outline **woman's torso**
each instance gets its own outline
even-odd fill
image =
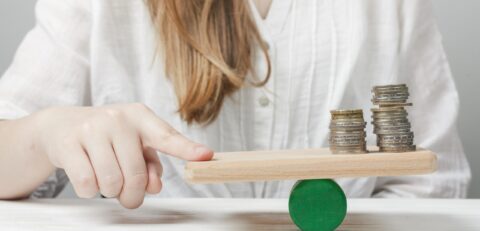
[[[387,10],[380,10],[382,3],[376,6],[345,1],[330,1],[326,0],[310,1],[274,0],[266,19],[261,19],[256,10],[252,10],[262,35],[268,45],[272,64],[272,77],[264,88],[246,87],[237,92],[225,103],[217,120],[206,127],[195,125],[190,127],[180,119],[177,112],[176,98],[170,83],[164,74],[162,58],[157,49],[155,32],[151,24],[149,13],[142,0],[126,1],[109,0],[105,1],[92,1],[92,25],[90,41],[90,62],[91,104],[96,105],[135,102],[142,102],[154,110],[159,116],[188,137],[210,147],[216,152],[250,150],[309,148],[327,146],[329,110],[336,108],[363,108],[368,116],[370,94],[368,89],[375,83],[390,82],[396,77],[391,72],[396,68],[390,65],[396,60],[399,30],[392,26],[399,18]],[[239,197],[286,197],[294,181],[285,181],[206,185],[189,185],[183,181],[183,161],[162,155],[164,189],[160,196]],[[375,178],[346,179],[338,180],[350,197],[369,197],[374,189]],[[266,67],[262,55],[259,51],[255,60],[257,71],[262,77]],[[373,145],[373,137],[369,136],[369,143]]]

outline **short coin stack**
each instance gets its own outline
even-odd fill
[[[408,113],[405,109],[406,106],[412,106],[412,103],[406,103],[409,95],[408,91],[408,87],[404,84],[395,85],[375,86],[372,90],[373,94],[372,103],[379,106],[379,108],[373,108],[372,123],[374,127],[374,132],[377,136],[377,145],[379,146],[380,152],[402,152],[415,151],[416,147],[414,144],[414,134],[411,130],[411,125],[407,117]]]
[[[360,108],[355,110],[331,110],[330,136],[329,143],[330,141],[330,148],[331,152],[335,154],[350,153],[365,153],[367,152],[365,139],[366,135],[365,129],[366,123],[363,116],[363,112]]]

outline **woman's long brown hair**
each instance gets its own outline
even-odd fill
[[[270,61],[268,57],[266,45],[262,42],[261,37],[251,14],[247,0],[147,0],[147,4],[159,36],[159,44],[164,55],[166,73],[173,84],[179,106],[178,111],[182,119],[190,124],[194,122],[201,124],[207,124],[215,120],[219,113],[225,98],[245,85],[246,76],[250,73],[254,76],[252,59],[256,46],[260,47],[265,55],[268,65],[267,75],[264,80],[252,82],[253,86],[262,86],[268,81],[270,74]]]

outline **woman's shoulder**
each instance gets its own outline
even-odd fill
[[[93,22],[100,21],[105,21],[105,19],[118,20],[118,22],[126,22],[126,20],[138,17],[148,13],[145,2],[144,0],[104,0],[100,1],[96,0],[84,0],[80,1],[76,0],[64,0],[60,1],[56,0],[39,0],[36,6],[36,12],[37,16],[55,18],[62,17],[66,20],[61,21],[57,20],[58,23],[67,23],[73,20],[68,20],[68,18],[74,18],[83,17],[83,19]]]
[[[144,16],[149,15],[149,12],[145,0],[105,0],[99,1],[95,0],[91,0],[91,6],[94,13],[95,11],[94,17],[101,17],[106,16],[111,17],[111,19],[119,20],[121,22],[125,22],[126,20],[130,20],[136,18],[144,18]],[[122,16],[123,20],[119,18],[117,18]]]

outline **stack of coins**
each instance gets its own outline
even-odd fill
[[[379,146],[380,152],[402,152],[415,151],[416,147],[414,144],[414,134],[411,130],[411,125],[407,117],[408,113],[405,109],[406,106],[412,106],[412,103],[407,102],[409,94],[408,91],[408,87],[404,84],[395,85],[375,86],[372,91],[373,93],[372,103],[379,106],[379,108],[373,108],[372,123],[374,127],[374,132],[377,136],[377,145]]]
[[[331,110],[330,136],[329,143],[330,141],[330,148],[331,152],[335,154],[350,153],[365,153],[367,152],[365,139],[366,135],[365,129],[366,123],[363,116],[363,112],[360,108],[355,110]]]

